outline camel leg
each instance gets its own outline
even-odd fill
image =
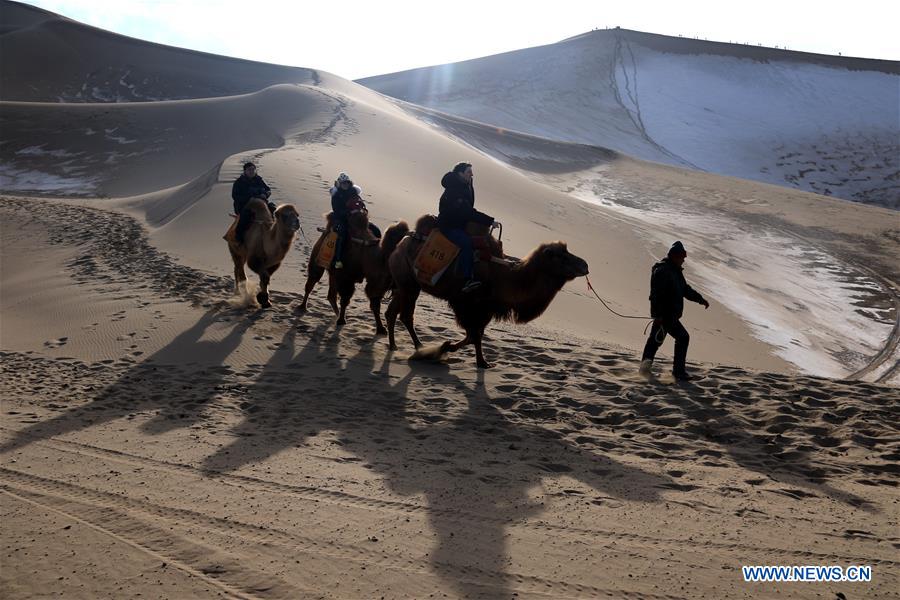
[[[270,280],[270,275],[267,271],[260,275],[260,289],[256,297],[258,302],[262,308],[267,308],[271,307],[271,303],[269,300],[268,288]]]
[[[245,273],[244,266],[245,261],[243,257],[230,248],[229,249],[234,265],[235,287],[235,295],[240,295],[242,286],[245,284],[247,278]]]
[[[406,327],[412,339],[416,349],[420,348],[422,345],[416,333],[414,326],[414,313],[418,296],[421,290],[417,289],[412,293],[410,293],[399,317]]]
[[[491,364],[487,362],[484,356],[482,346],[483,330],[471,333],[468,337],[472,337],[472,342],[475,346],[476,356],[476,363],[478,368],[485,369],[491,368]]]
[[[454,352],[471,343],[472,343],[470,336],[466,335],[463,339],[457,342],[453,343],[449,343],[447,346],[447,352]]]
[[[355,290],[355,283],[351,280],[346,282],[336,277],[338,292],[340,299],[340,309],[338,319],[336,324],[339,326],[343,326],[346,322],[345,316],[347,307],[350,302]]]
[[[389,341],[389,346],[390,350],[397,350],[395,338],[395,328],[397,317],[402,307],[402,300],[405,294],[399,289],[394,292],[385,313],[385,317],[387,322],[387,330]]]
[[[374,317],[376,328],[376,335],[383,335],[387,333],[382,320],[380,308],[383,297],[383,292],[375,289],[367,283],[366,288],[366,294],[369,299],[370,309]]]
[[[312,291],[323,275],[325,270],[319,267],[311,258],[306,281],[304,297],[301,304],[298,308],[299,311],[306,311],[308,299]]]
[[[329,272],[329,281],[328,296],[327,294],[328,301],[336,315],[340,314],[337,302],[338,291],[337,286],[335,281],[335,277],[333,273]]]

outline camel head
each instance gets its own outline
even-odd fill
[[[566,243],[559,241],[539,245],[524,262],[528,263],[542,272],[553,275],[564,281],[570,281],[578,277],[587,275],[589,271],[587,262],[581,258],[569,252]]]
[[[299,214],[296,208],[290,204],[283,204],[277,208],[274,214],[277,224],[292,234],[299,230],[300,224]]]

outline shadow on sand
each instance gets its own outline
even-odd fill
[[[334,373],[298,377],[284,366],[308,364],[334,352],[320,340],[324,325],[295,354],[296,332],[290,329],[247,397],[245,419],[232,432],[236,439],[204,460],[204,469],[212,475],[236,470],[300,445],[324,431],[335,432],[344,450],[354,455],[392,491],[403,496],[425,496],[428,518],[437,538],[430,558],[434,571],[463,595],[511,595],[508,585],[507,525],[542,513],[542,506],[529,497],[528,491],[549,477],[569,476],[594,489],[600,497],[643,502],[660,502],[660,489],[673,482],[665,476],[653,475],[598,454],[586,453],[551,430],[511,421],[500,412],[481,379],[470,387],[445,366],[413,363],[402,377],[390,379],[390,354],[378,365],[374,353],[365,346]],[[478,535],[462,535],[469,513]],[[477,575],[481,572],[491,572],[491,583]],[[461,566],[472,578],[457,577]]]

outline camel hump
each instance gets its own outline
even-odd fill
[[[239,221],[239,216],[234,216],[232,222],[230,226],[223,237],[224,240],[230,244],[237,244],[236,235],[237,226]]]
[[[258,198],[253,198],[247,203],[246,208],[250,210],[253,216],[253,223],[266,223],[270,224],[274,222],[274,218],[266,202]]]
[[[429,235],[431,231],[437,228],[437,223],[438,219],[436,215],[427,214],[420,217],[417,221],[415,227],[415,232],[419,235],[425,237]]]
[[[384,258],[387,259],[394,251],[401,241],[409,232],[409,225],[403,220],[389,226],[382,236],[381,241],[381,247]]]

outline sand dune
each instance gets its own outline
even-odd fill
[[[593,265],[600,265],[601,290],[622,309],[638,310],[646,304],[646,272],[634,269],[633,258],[664,250],[669,237],[687,237],[700,226],[690,222],[678,229],[662,227],[654,210],[629,215],[615,207],[573,202],[573,190],[580,198],[599,176],[604,190],[631,189],[663,177],[652,165],[639,165],[638,181],[611,181],[608,174],[624,161],[602,149],[501,133],[477,123],[437,121],[434,114],[412,118],[408,111],[364,90],[350,96],[358,86],[343,81],[343,87],[275,86],[250,95],[213,99],[105,106],[93,104],[59,106],[29,103],[4,103],[4,130],[15,133],[0,150],[0,158],[11,167],[3,179],[8,190],[122,197],[115,204],[138,212],[157,229],[154,239],[191,265],[225,274],[230,268],[218,242],[221,224],[209,217],[230,213],[229,186],[243,158],[263,158],[269,182],[276,186],[279,199],[299,205],[306,229],[311,235],[326,205],[322,200],[331,173],[350,169],[373,202],[373,217],[380,226],[435,210],[435,180],[446,166],[479,150],[518,168],[517,172],[491,160],[479,164],[479,203],[505,223],[509,253],[522,256],[540,242],[563,237]],[[782,326],[804,327],[782,298],[787,293],[796,303],[809,304],[803,289],[781,290],[782,297],[744,287],[735,302],[724,298],[719,267],[704,275],[706,292],[725,301],[732,313],[720,313],[704,320],[697,358],[765,368],[784,368],[757,339],[780,348],[794,339],[779,355],[811,372],[835,375],[855,373],[883,348],[894,322],[891,288],[867,275],[834,277],[836,284],[822,293],[849,299],[827,304],[829,312],[807,311],[809,321],[840,318],[854,310],[853,302],[870,308],[849,331],[827,328],[819,340],[793,335],[785,340],[767,339],[757,327],[770,325],[772,309],[783,315]],[[565,293],[548,315],[547,324],[570,331],[589,332],[617,345],[635,346],[639,326],[604,313],[585,290]],[[872,208],[872,216],[857,217],[856,235],[876,238],[892,230],[892,220],[875,220]],[[736,190],[732,183],[715,180],[717,190],[702,197],[725,197]],[[767,273],[755,285],[768,289],[783,289],[785,283]],[[895,245],[871,254],[892,265]],[[299,290],[301,278],[288,274],[278,285]],[[240,126],[243,109],[264,115]],[[696,237],[694,247],[712,250],[709,239]],[[830,202],[837,215],[851,212],[843,203]],[[725,262],[735,248],[717,248]],[[768,198],[768,190],[749,187],[754,195]],[[760,298],[756,305],[744,302],[747,293]],[[291,261],[291,274],[299,274],[302,265]],[[278,152],[266,153],[264,147],[283,144]],[[660,202],[672,202],[668,194],[656,192]],[[782,267],[803,268],[802,259]],[[198,231],[205,231],[203,244],[196,244]],[[856,287],[843,292],[839,280]],[[781,202],[790,207],[791,197],[783,193]],[[761,251],[751,246],[736,251]],[[103,126],[91,126],[102,116]],[[250,152],[229,157],[243,148]],[[726,205],[730,218],[737,213]],[[55,127],[65,121],[69,129]]]
[[[313,83],[318,75],[311,69],[287,67],[224,57],[142,41],[85,25],[50,12],[16,2],[5,0],[0,7],[4,27],[0,39],[0,52],[5,56],[15,56],[17,60],[5,60],[0,75],[0,99],[8,101],[51,102],[140,102],[221,96],[250,93],[279,83]]]
[[[113,35],[15,3],[3,2],[3,48],[39,65],[29,49],[57,38],[80,49],[80,59],[36,79],[32,70],[0,73],[0,178],[0,527],[3,546],[0,592],[4,598],[64,597],[257,598],[485,597],[626,598],[888,597],[900,583],[897,555],[898,361],[897,288],[900,249],[895,212],[751,182],[648,163],[602,147],[534,136],[396,101],[334,75],[186,52]],[[363,188],[373,221],[380,226],[435,210],[442,172],[463,158],[475,162],[478,207],[504,222],[504,247],[513,256],[557,237],[590,263],[593,285],[620,312],[646,312],[648,267],[675,236],[689,243],[688,275],[714,303],[708,312],[690,305],[684,319],[692,335],[691,368],[703,378],[681,386],[666,375],[670,345],[662,351],[655,380],[636,376],[644,322],[620,320],[604,310],[579,280],[565,287],[546,315],[530,326],[490,325],[485,350],[495,369],[478,371],[468,351],[437,364],[408,361],[413,345],[401,330],[397,353],[375,334],[361,290],[350,305],[348,325],[336,328],[321,285],[303,316],[296,312],[315,228],[327,208],[327,189],[337,172],[347,169]],[[231,266],[221,237],[230,222],[230,185],[246,159],[255,159],[278,201],[297,205],[304,228],[272,282],[273,309],[233,308]],[[873,582],[785,586],[742,582],[741,564],[871,564]],[[443,302],[422,298],[416,323],[427,345],[458,338],[460,332]],[[131,94],[114,78],[95,95],[76,95],[90,72],[120,71],[127,62],[148,80]]]
[[[3,128],[8,140],[0,149],[0,161],[8,167],[0,183],[6,190],[88,196],[129,196],[159,190],[184,183],[239,151],[280,146],[286,139],[326,125],[320,120],[328,111],[328,98],[310,86],[281,84],[246,95],[207,99],[109,105],[87,104],[3,103]]]
[[[900,167],[898,163],[900,65],[892,61],[844,58],[677,38],[617,29],[592,32],[554,44],[462,62],[360,79],[366,86],[403,100],[505,128],[559,140],[583,143],[610,148],[642,159],[775,184],[866,203],[898,208]]]

